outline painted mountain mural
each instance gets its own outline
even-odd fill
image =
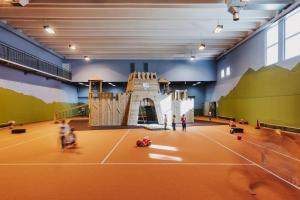
[[[264,122],[295,127],[300,127],[300,63],[299,63],[291,70],[290,70],[277,66],[272,66],[264,67],[256,71],[249,69],[242,77],[234,89],[225,97],[221,97],[218,103],[218,112],[219,116],[234,117],[237,119],[247,119],[251,124],[255,124],[257,119]]]
[[[21,93],[15,92],[15,91],[3,88],[0,87],[0,124],[8,122],[9,120],[13,120],[19,123],[28,123],[41,121],[52,120],[55,112],[70,108],[74,104],[57,102],[50,103],[46,103],[40,99],[33,96],[25,95]]]

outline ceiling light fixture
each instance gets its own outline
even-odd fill
[[[69,44],[69,49],[74,50],[76,50],[76,45],[74,44]]]
[[[199,50],[201,50],[201,51],[205,49],[206,47],[207,46],[203,43],[201,43],[200,47],[199,45]]]
[[[222,32],[223,28],[223,25],[218,24],[215,29],[214,32],[214,33],[218,33]]]
[[[90,61],[90,57],[88,56],[84,56],[85,61]]]
[[[44,28],[44,30],[50,34],[55,34],[55,32],[54,30],[51,26],[47,25],[46,25],[42,28]]]

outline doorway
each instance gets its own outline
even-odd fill
[[[158,124],[158,121],[155,107],[154,102],[152,99],[148,98],[144,98],[140,103],[139,110],[138,120],[138,124]]]

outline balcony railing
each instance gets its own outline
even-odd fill
[[[60,66],[53,64],[34,56],[23,51],[9,46],[2,43],[0,43],[0,58],[9,61],[31,68],[38,71],[47,73],[52,75],[70,80],[72,79],[72,75],[70,71],[64,69]]]

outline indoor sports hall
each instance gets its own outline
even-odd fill
[[[0,200],[118,200],[122,199],[169,200],[226,200],[231,199],[244,200],[300,200],[300,1],[296,0],[86,0],[0,0]]]

